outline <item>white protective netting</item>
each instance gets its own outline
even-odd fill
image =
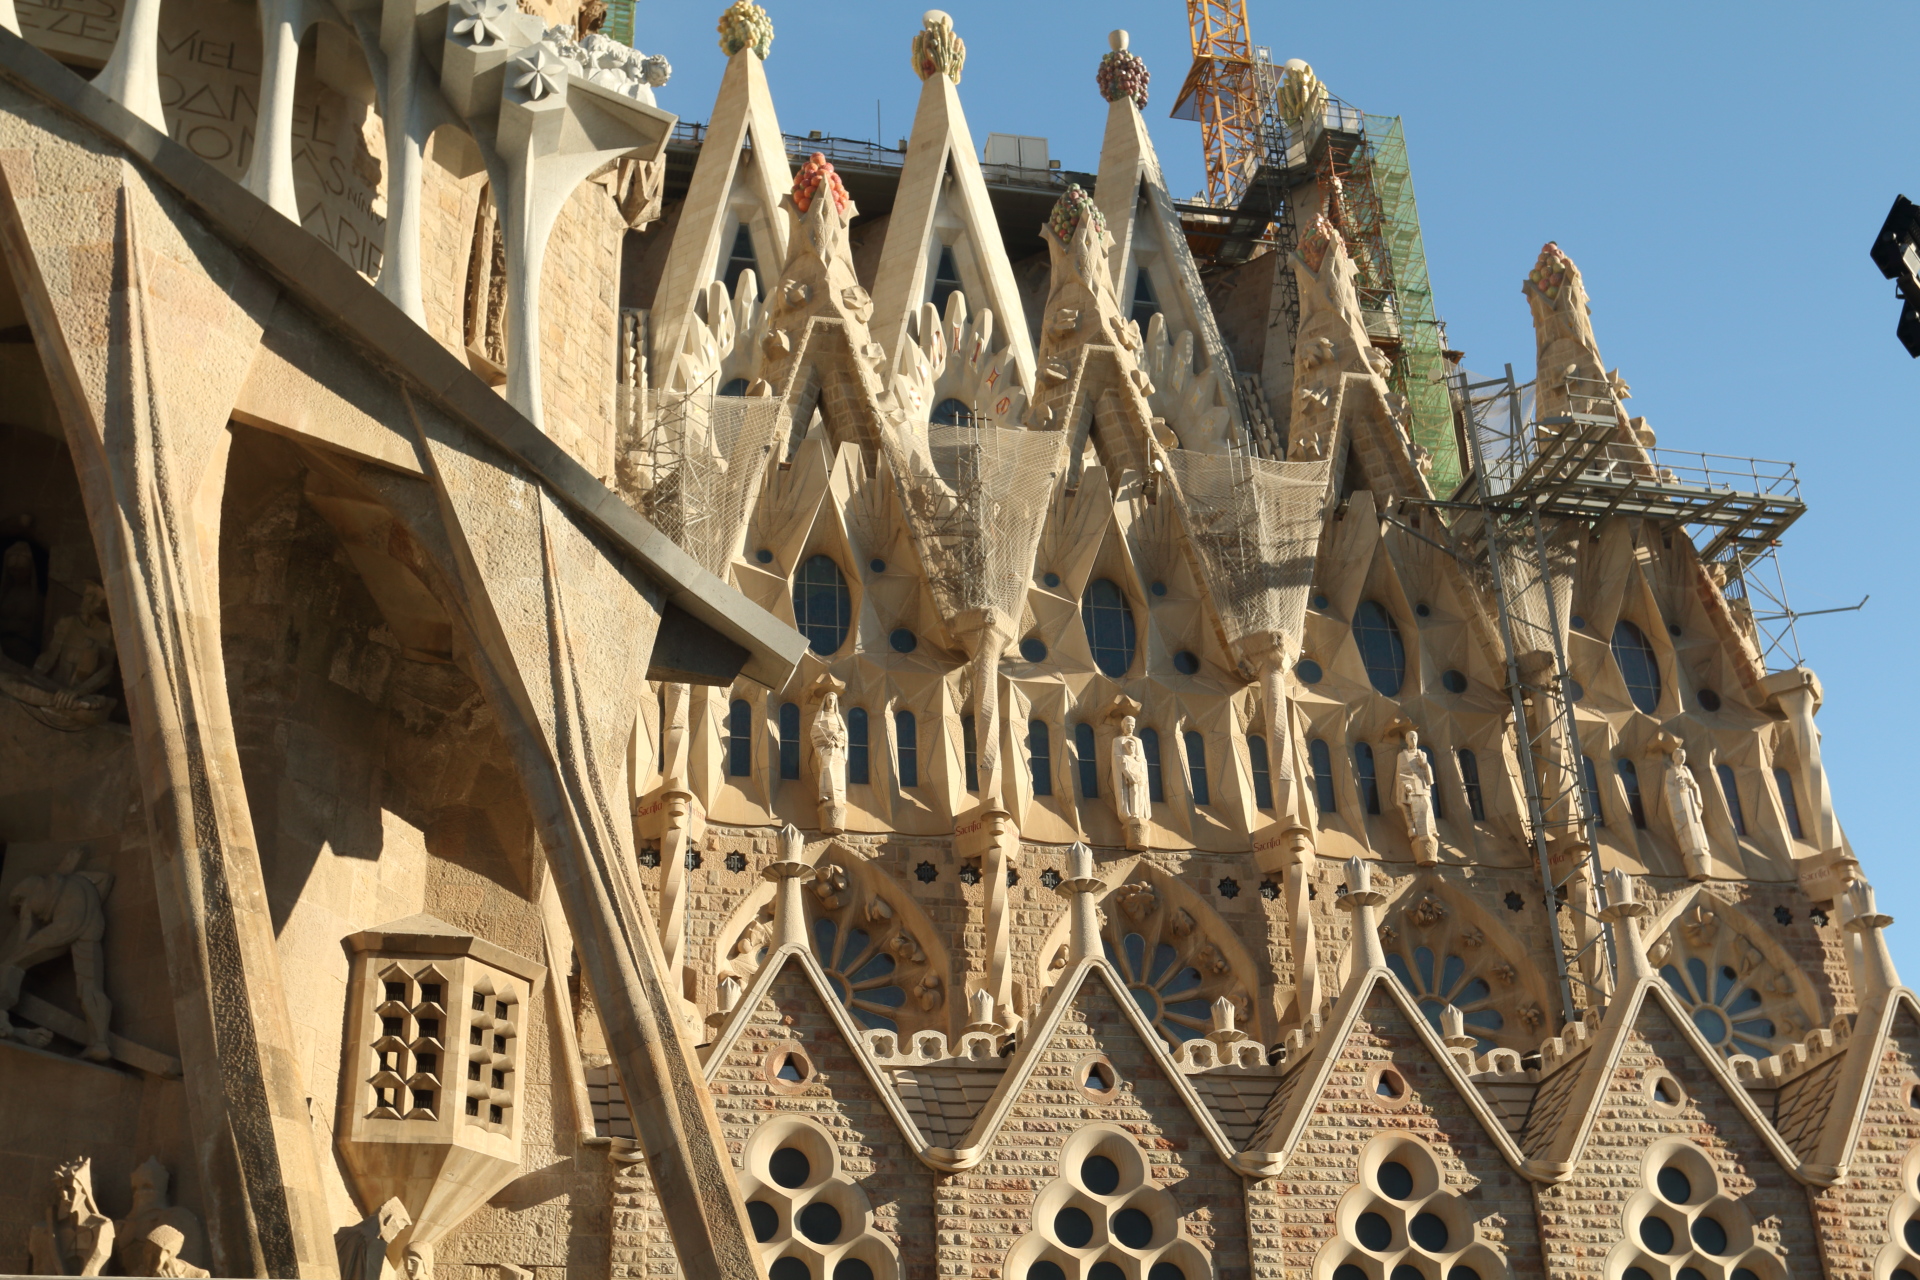
[[[1038,540],[1059,473],[1065,434],[1009,428],[931,426],[926,436],[937,483],[911,484],[906,498],[924,544],[930,585],[939,604],[952,615],[968,610],[991,609],[1005,617],[1020,618],[1031,579]]]
[[[1330,460],[1295,462],[1253,458],[1242,454],[1211,454],[1175,449],[1166,454],[1189,533],[1220,613],[1223,629],[1230,643],[1265,633],[1284,632],[1294,649],[1300,645],[1327,497]]]
[[[773,398],[699,394],[667,398],[630,460],[640,481],[639,509],[649,522],[716,576],[724,577],[728,565],[740,549],[770,452],[782,428],[781,407]]]

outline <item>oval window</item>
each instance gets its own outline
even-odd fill
[[[1644,634],[1633,622],[1623,619],[1617,623],[1612,636],[1611,647],[1633,703],[1641,711],[1652,714],[1657,708],[1661,693],[1661,677],[1656,653]]]
[[[793,582],[793,605],[797,628],[808,640],[811,648],[816,654],[829,655],[839,650],[845,642],[851,619],[850,593],[845,579],[836,563],[828,555],[820,554],[810,558],[802,565]]]
[[[1397,696],[1403,684],[1405,672],[1405,648],[1397,625],[1383,606],[1371,600],[1361,602],[1355,613],[1352,626],[1360,654],[1373,686],[1384,695]]]
[[[1117,679],[1125,676],[1132,664],[1136,643],[1136,623],[1126,597],[1112,581],[1104,578],[1089,584],[1082,601],[1083,621],[1095,664],[1102,673]]]

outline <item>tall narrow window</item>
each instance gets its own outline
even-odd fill
[[[658,737],[657,770],[664,774],[666,766],[666,743],[669,729],[666,697],[664,690],[657,696],[657,712]]]
[[[948,299],[955,293],[962,290],[962,283],[958,273],[953,247],[942,245],[934,276],[930,300],[937,313],[944,317]]]
[[[1431,745],[1422,743],[1419,749],[1426,760],[1434,781],[1429,793],[1432,812],[1436,821],[1445,817],[1442,796],[1441,773],[1437,765],[1434,749]]]
[[[813,652],[822,655],[830,655],[838,651],[844,642],[851,622],[850,592],[843,574],[831,557],[821,554],[808,558],[794,577],[792,593],[796,627],[807,639]]]
[[[977,764],[977,736],[975,715],[968,713],[962,719],[964,781],[966,790],[970,792],[979,792]]]
[[[1716,764],[1716,773],[1737,835],[1744,838],[1748,834],[1734,771],[1732,767],[1726,764]]]
[[[896,767],[899,785],[903,788],[916,787],[918,783],[917,766],[917,724],[912,712],[898,709],[894,716],[896,756]]]
[[[1082,600],[1083,623],[1096,666],[1105,674],[1116,679],[1124,677],[1132,665],[1137,637],[1135,619],[1125,595],[1111,580],[1102,578],[1090,583]]]
[[[749,226],[743,221],[738,228],[727,258],[722,265],[722,274],[729,295],[736,291],[739,277],[743,271],[754,270],[756,277],[756,295],[764,294],[764,281],[759,280],[760,274]]]
[[[1631,621],[1622,618],[1616,625],[1610,644],[1633,704],[1642,712],[1653,713],[1658,706],[1662,687],[1657,655],[1643,632]]]
[[[1152,318],[1161,312],[1149,271],[1142,266],[1137,273],[1129,317],[1139,326],[1144,335]]]
[[[864,708],[855,707],[848,710],[846,717],[848,736],[847,780],[850,785],[866,785],[870,783],[870,739],[868,714]]]
[[[1374,815],[1381,813],[1374,752],[1369,743],[1362,742],[1355,745],[1354,754],[1360,794],[1365,814]]]
[[[1404,644],[1396,623],[1384,607],[1375,601],[1362,601],[1356,610],[1352,625],[1357,645],[1371,683],[1380,693],[1392,697],[1399,693],[1404,680],[1406,658]]]
[[[1029,724],[1028,750],[1033,792],[1035,796],[1052,796],[1050,733],[1046,722],[1032,719]]]
[[[1256,808],[1263,810],[1272,810],[1273,805],[1268,744],[1261,734],[1249,733],[1247,739]]]
[[[1186,730],[1183,737],[1188,767],[1190,794],[1195,805],[1210,805],[1210,795],[1206,765],[1204,736],[1196,730]]]
[[[1581,755],[1581,761],[1583,794],[1588,814],[1597,825],[1604,826],[1605,822],[1597,779],[1597,770],[1591,758]]]
[[[1772,771],[1778,789],[1790,834],[1796,839],[1805,839],[1792,776],[1788,769],[1777,767]]]
[[[1456,754],[1472,817],[1477,821],[1485,820],[1486,815],[1482,789],[1475,753],[1469,749],[1460,749]]]
[[[743,699],[734,699],[730,704],[728,717],[727,774],[733,777],[746,777],[752,774],[752,759],[753,717],[751,704]]]
[[[1321,815],[1337,813],[1336,793],[1331,766],[1330,749],[1324,740],[1316,738],[1309,743],[1308,758],[1315,793],[1316,803]]]
[[[1643,830],[1646,826],[1646,816],[1637,771],[1632,761],[1622,758],[1617,761],[1616,769],[1627,795],[1632,822],[1635,828]]]
[[[1161,762],[1160,743],[1157,730],[1149,726],[1138,729],[1137,735],[1140,741],[1147,768],[1151,802],[1161,802],[1165,800]]]
[[[779,743],[779,773],[782,780],[794,780],[800,778],[800,711],[796,704],[789,702],[781,705],[778,715]]]
[[[1074,727],[1074,744],[1081,796],[1086,799],[1096,799],[1099,795],[1099,764],[1097,752],[1095,731],[1090,724],[1082,722]]]

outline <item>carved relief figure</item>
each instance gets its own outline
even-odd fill
[[[1710,873],[1710,849],[1704,823],[1703,803],[1699,785],[1686,765],[1685,749],[1675,749],[1671,754],[1664,782],[1665,795],[1674,824],[1676,840],[1683,856],[1689,877],[1696,880],[1705,879]]]
[[[0,963],[0,1038],[13,1037],[42,1048],[53,1038],[45,1029],[16,1029],[6,1015],[19,1001],[26,969],[70,953],[75,977],[91,1038],[82,1055],[92,1061],[107,1061],[112,1055],[107,1041],[111,1004],[102,987],[102,941],[105,925],[102,901],[112,884],[111,873],[76,870],[81,850],[69,852],[54,874],[22,878],[9,896],[9,905],[17,914],[16,932]]]
[[[1431,763],[1420,750],[1417,732],[1410,730],[1405,735],[1405,744],[1399,754],[1395,774],[1395,795],[1404,817],[1417,862],[1423,866],[1437,862],[1438,840],[1435,828],[1431,795],[1434,779]]]
[[[130,1180],[134,1203],[127,1216],[115,1221],[115,1256],[126,1275],[174,1277],[206,1276],[207,1272],[184,1260],[183,1256],[202,1257],[202,1228],[196,1215],[189,1209],[169,1203],[170,1176],[167,1168],[152,1157],[135,1169]]]
[[[121,1244],[118,1252],[123,1270],[130,1276],[171,1277],[180,1278],[207,1277],[210,1272],[180,1260],[178,1255],[186,1239],[180,1231],[170,1226],[159,1225],[140,1238]]]
[[[1112,767],[1114,801],[1117,813],[1126,829],[1128,849],[1145,848],[1145,828],[1151,817],[1151,797],[1147,766],[1143,748],[1135,734],[1136,720],[1130,715],[1123,717],[1112,749]]]
[[[811,727],[811,740],[816,756],[818,772],[818,800],[821,830],[829,832],[843,829],[844,820],[848,741],[846,723],[839,710],[837,693],[829,690],[823,694]]]
[[[380,1280],[389,1245],[412,1225],[412,1220],[398,1197],[389,1199],[375,1212],[370,1214],[358,1224],[340,1229],[335,1237],[341,1280]]]
[[[54,1173],[52,1202],[46,1207],[44,1221],[29,1230],[28,1249],[33,1274],[99,1276],[113,1251],[114,1225],[98,1208],[91,1183],[90,1159],[79,1157],[63,1162]]]
[[[0,691],[31,708],[37,718],[51,727],[70,730],[103,722],[113,706],[113,699],[97,694],[112,678],[117,661],[103,587],[96,583],[87,583],[83,591],[80,611],[57,622],[46,650],[41,652],[30,673],[15,675],[0,670]]]

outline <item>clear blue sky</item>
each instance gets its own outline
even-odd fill
[[[1920,868],[1899,814],[1920,804],[1920,782],[1893,750],[1920,727],[1920,686],[1905,655],[1919,630],[1912,514],[1920,511],[1915,432],[1920,423],[1920,368],[1893,339],[1897,303],[1865,253],[1897,191],[1920,199],[1920,6],[1831,4],[1281,4],[1250,0],[1253,35],[1279,59],[1306,58],[1335,93],[1369,112],[1403,116],[1438,310],[1471,369],[1532,371],[1534,339],[1519,285],[1544,240],[1556,239],[1584,271],[1602,354],[1634,387],[1630,410],[1647,416],[1664,446],[1797,461],[1810,511],[1790,533],[1782,554],[1794,606],[1805,611],[1873,598],[1864,611],[1802,622],[1803,657],[1825,682],[1824,749],[1841,819],[1881,898],[1903,978],[1920,985]],[[960,91],[977,143],[990,132],[1044,135],[1066,168],[1094,170],[1105,113],[1093,79],[1110,27],[1125,26],[1154,76],[1147,118],[1176,195],[1203,187],[1198,125],[1166,118],[1189,59],[1182,0],[1121,0],[1099,5],[956,0],[948,9],[969,51]],[[907,133],[918,90],[907,56],[922,5],[767,0],[777,33],[767,70],[784,130],[873,139],[877,98],[887,142]],[[721,0],[640,0],[635,44],[670,57],[676,71],[659,102],[688,119],[706,119],[724,65],[713,32]]]

